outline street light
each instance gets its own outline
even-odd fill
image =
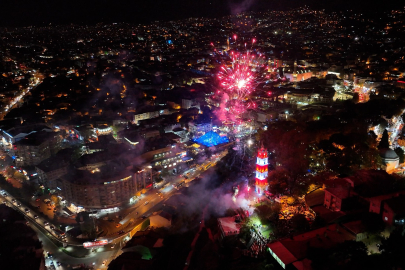
[[[152,175],[152,166],[150,165],[146,167],[150,169],[150,175],[152,186],[153,188],[154,186]]]

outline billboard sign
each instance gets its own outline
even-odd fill
[[[108,244],[108,240],[98,240],[100,241],[88,242],[84,242],[83,245],[85,248],[91,248],[103,246]]]

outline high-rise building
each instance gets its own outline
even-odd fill
[[[258,195],[261,195],[268,184],[266,179],[268,175],[268,153],[266,149],[262,145],[258,152],[256,166],[256,191]]]

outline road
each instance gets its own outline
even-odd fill
[[[184,173],[188,180],[182,175],[171,177],[164,186],[158,189],[151,189],[147,193],[142,195],[136,203],[128,209],[118,214],[125,216],[120,222],[121,226],[117,228],[118,222],[112,222],[99,219],[98,224],[104,231],[101,239],[109,239],[109,244],[103,247],[96,248],[95,252],[91,251],[86,252],[78,241],[68,235],[63,239],[55,231],[51,229],[52,224],[45,225],[48,221],[39,216],[36,220],[35,215],[39,215],[33,210],[52,211],[44,208],[48,206],[41,201],[34,201],[31,203],[34,207],[27,207],[7,193],[6,196],[0,196],[1,200],[6,201],[7,205],[22,213],[29,222],[29,224],[37,233],[39,238],[43,245],[44,253],[48,252],[52,253],[52,258],[46,257],[46,266],[53,264],[57,270],[67,269],[71,269],[72,266],[81,265],[91,266],[95,269],[107,269],[108,264],[121,253],[121,249],[125,241],[129,239],[129,231],[136,231],[140,228],[143,221],[142,215],[150,216],[154,212],[161,208],[165,201],[178,191],[178,184],[186,185],[199,176],[208,169],[214,167],[221,158],[226,155],[227,151],[225,150]],[[71,257],[68,253],[77,255],[82,253],[83,258]],[[68,245],[66,248],[67,253],[60,248],[64,242]],[[122,230],[126,233],[119,235],[117,232]],[[40,210],[36,210],[36,205],[40,205]],[[32,209],[28,212],[24,211],[25,208]],[[61,266],[57,266],[57,262],[61,262]],[[1,195],[5,192],[0,192]]]
[[[37,71],[32,70],[33,81],[29,83],[28,87],[24,89],[16,96],[11,100],[10,99],[9,104],[5,105],[3,110],[0,111],[0,120],[3,120],[7,113],[15,107],[24,97],[27,94],[35,87],[41,83],[42,83],[42,79],[40,78],[44,77]]]
[[[103,265],[103,262],[115,257],[119,254],[120,249],[121,245],[117,245],[113,248],[109,245],[97,249],[97,252],[89,252],[89,255],[83,258],[79,258],[73,257],[67,254],[58,246],[53,242],[39,229],[35,225],[30,225],[37,234],[39,239],[42,243],[43,248],[45,252],[46,260],[46,266],[54,265],[56,269],[60,270],[67,269],[71,269],[71,267],[78,265],[83,265],[95,267],[95,269],[107,269],[107,265]],[[66,250],[73,253],[75,251],[73,247],[67,247]],[[47,258],[47,252],[50,252],[52,254],[52,258]],[[61,266],[57,266],[57,262],[61,262]]]
[[[46,232],[48,233],[50,237],[57,241],[61,243],[65,242],[74,245],[80,245],[80,243],[76,241],[77,240],[68,236],[64,236],[59,233],[51,228],[57,228],[56,226],[42,217],[37,213],[29,206],[23,204],[18,200],[8,193],[3,190],[0,194],[2,198],[3,203],[6,202],[6,205],[14,209],[22,214],[30,223],[35,224],[40,227]]]

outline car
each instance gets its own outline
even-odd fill
[[[141,219],[146,219],[147,218],[144,214],[143,216],[142,214]]]
[[[57,266],[61,266],[61,263],[60,262],[56,262],[57,264]]]
[[[115,244],[112,244],[111,247],[111,249],[115,248]]]
[[[51,252],[47,251],[47,256],[48,258],[52,258],[53,256]]]
[[[53,209],[48,207],[47,210],[51,210]]]
[[[120,235],[126,233],[122,230],[118,231],[118,234]]]
[[[17,201],[14,199],[12,199],[12,202],[15,203]]]
[[[36,206],[37,209],[41,209],[40,208],[39,204],[38,206]]]
[[[51,224],[50,229],[54,230],[56,228],[52,225]]]
[[[145,205],[146,205],[150,202],[148,201],[146,201],[144,204]]]
[[[40,198],[38,198],[35,200],[36,202],[40,201]]]
[[[39,217],[40,216],[36,215],[35,214],[34,219],[38,219]]]
[[[28,208],[26,208],[23,210],[27,213],[31,212],[30,211]]]
[[[49,224],[49,222],[44,222],[44,226],[50,225]]]
[[[118,228],[122,226],[122,224],[118,223],[116,224],[116,228]]]
[[[21,203],[17,202],[16,206],[17,204],[17,206],[21,206]]]

